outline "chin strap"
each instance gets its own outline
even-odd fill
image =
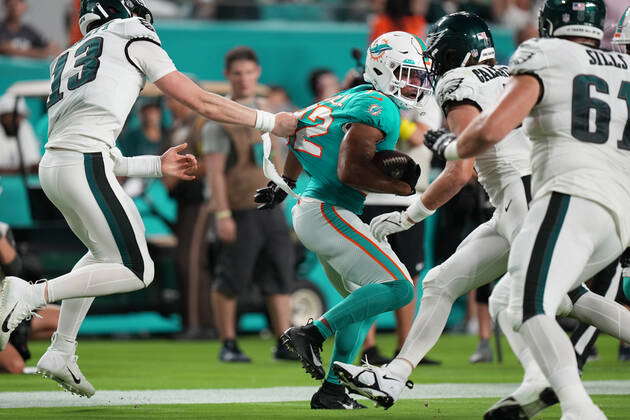
[[[264,156],[263,161],[263,172],[266,177],[273,182],[280,188],[288,194],[298,199],[299,199],[299,195],[294,192],[284,179],[280,176],[270,158],[272,146],[272,142],[269,132],[262,134]]]

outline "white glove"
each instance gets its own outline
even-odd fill
[[[372,219],[370,223],[370,229],[372,234],[379,242],[384,240],[386,236],[409,229],[411,227],[415,224],[407,216],[404,211],[399,212],[393,212],[380,215]]]

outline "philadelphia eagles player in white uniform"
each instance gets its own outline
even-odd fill
[[[606,10],[603,0],[546,0],[539,15],[541,38],[523,42],[510,61],[512,79],[496,108],[479,115],[459,137],[449,133],[427,134],[426,142],[434,151],[450,160],[465,159],[475,156],[497,143],[511,130],[522,123],[533,144],[532,161],[532,202],[522,229],[513,243],[508,265],[512,284],[507,314],[529,348],[560,400],[564,420],[598,420],[607,418],[587,394],[580,380],[573,348],[555,319],[555,314],[569,310],[573,316],[625,341],[630,340],[630,312],[620,305],[582,289],[582,283],[617,258],[630,243],[630,220],[627,216],[630,200],[630,55],[599,50]],[[578,293],[571,303],[565,296],[569,291]]]
[[[89,250],[68,275],[32,285],[16,277],[6,277],[0,296],[0,349],[4,348],[13,329],[36,309],[50,302],[62,301],[59,323],[50,347],[38,362],[39,372],[57,381],[66,389],[78,395],[90,397],[95,391],[78,368],[75,354],[77,333],[94,297],[133,291],[147,287],[153,281],[154,265],[148,253],[143,224],[135,205],[116,180],[116,176],[158,177],[166,174],[184,179],[195,178],[189,173],[197,167],[194,157],[177,153],[186,145],[171,149],[161,156],[123,157],[115,146],[116,139],[145,81],[154,82],[159,89],[207,118],[222,122],[246,125],[283,136],[294,133],[296,117],[285,113],[275,115],[251,109],[203,90],[176,69],[166,52],[161,48],[159,38],[152,25],[152,15],[141,0],[82,0],[79,24],[84,38],[57,57],[51,65],[51,92],[47,102],[49,117],[49,133],[46,152],[40,164],[40,179],[43,190],[64,216],[70,227]]]

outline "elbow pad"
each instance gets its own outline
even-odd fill
[[[162,177],[161,164],[161,157],[149,155],[132,157],[124,157],[118,148],[112,148],[110,151],[110,155],[114,163],[114,172],[116,176],[139,177]]]

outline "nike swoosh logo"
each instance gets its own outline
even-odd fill
[[[78,379],[68,367],[67,369],[72,377],[75,383],[76,384],[80,384],[81,382],[79,378]]]
[[[506,213],[507,212],[511,204],[512,200],[510,200],[506,206],[505,209]]]
[[[2,332],[6,333],[9,332],[8,323],[8,321],[14,311],[17,306],[18,303],[16,301],[16,303],[12,309],[4,320],[2,326]]]
[[[316,356],[314,351],[313,350],[312,346],[309,345],[309,348],[311,352],[312,356],[312,360],[315,365],[319,367],[321,367],[322,366],[320,362]]]
[[[352,404],[348,404],[340,403],[344,409],[351,409],[353,408]]]
[[[400,382],[400,380],[384,375],[382,377],[383,379],[395,381]]]

